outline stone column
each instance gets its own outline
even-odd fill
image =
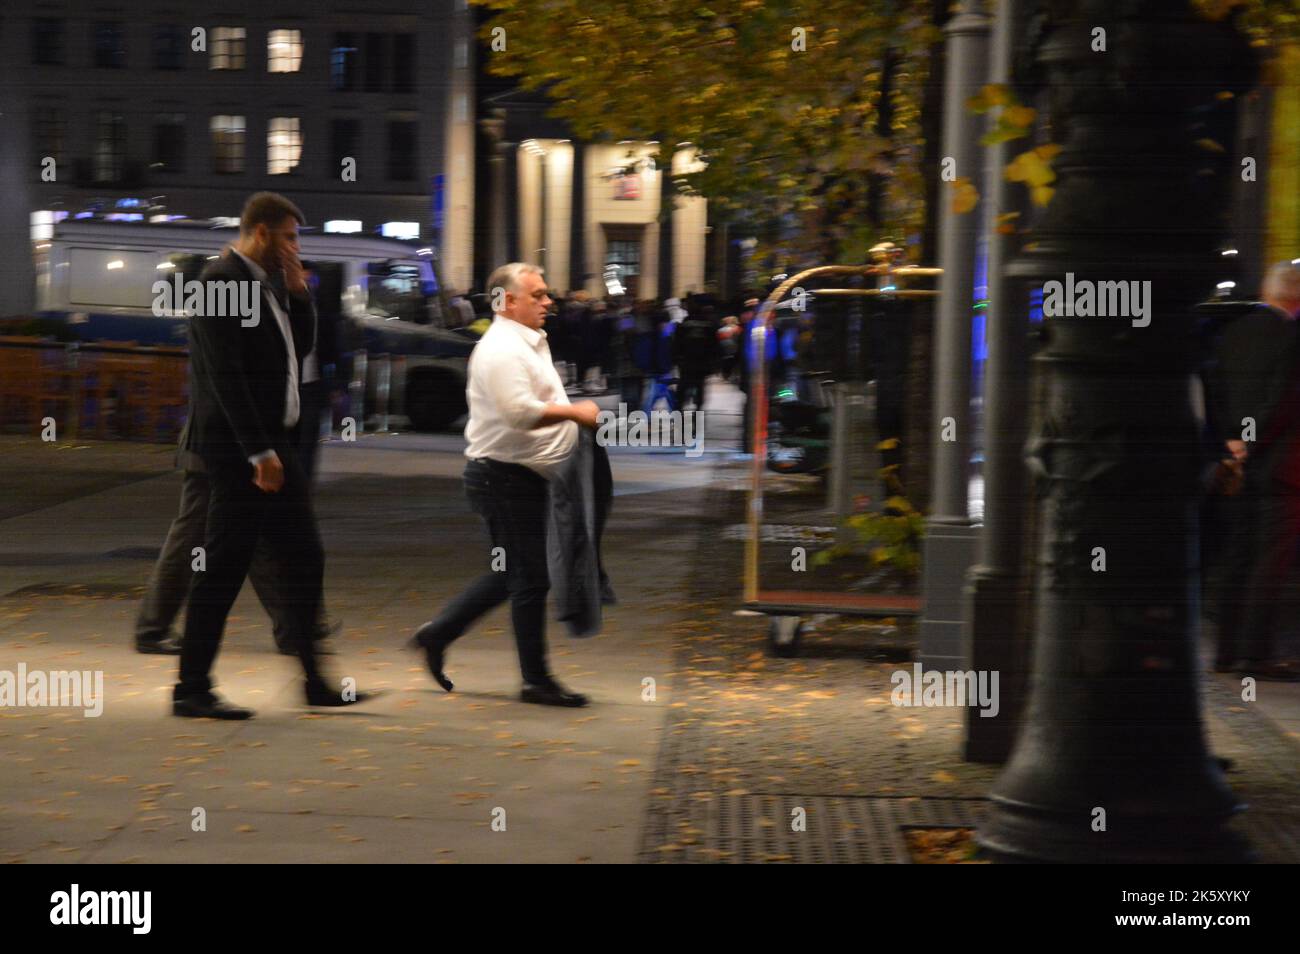
[[[521,257],[519,182],[518,156],[519,142],[502,141],[498,146],[504,159],[504,230],[505,252],[501,262],[519,261]]]
[[[586,243],[586,203],[585,148],[583,144],[573,141],[569,255],[569,287],[571,291],[585,289],[588,270]]]
[[[661,300],[676,296],[678,291],[673,287],[674,263],[674,217],[676,188],[673,176],[673,167],[671,158],[660,173],[661,189],[658,242],[657,281],[658,286],[657,295]]]
[[[514,158],[514,146],[504,142],[505,121],[503,117],[480,119],[480,125],[489,139],[490,145],[488,164],[489,208],[488,225],[489,271],[508,261],[506,236],[507,194],[507,163]]]
[[[33,207],[31,181],[39,175],[41,169],[30,141],[31,116],[27,103],[27,85],[16,75],[24,69],[15,59],[0,65],[0,128],[5,130],[0,137],[0,168],[5,186],[0,191],[0,316],[30,314],[35,306],[35,279],[30,224]],[[72,171],[69,163],[56,169],[59,183],[72,179]],[[18,26],[11,18],[10,26]]]

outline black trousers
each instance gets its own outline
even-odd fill
[[[136,638],[145,641],[157,641],[167,636],[185,601],[191,584],[194,547],[203,546],[210,498],[209,476],[203,471],[187,470],[184,475],[178,516],[172,521],[158,560],[149,579],[135,628]],[[279,568],[273,563],[266,542],[262,539],[257,546],[249,570],[248,579],[272,622],[275,639],[279,643],[287,641],[291,632],[290,615],[285,609],[285,599],[279,592]],[[315,638],[320,638],[329,632],[322,599],[319,617],[313,629]]]
[[[274,445],[285,471],[285,483],[278,493],[265,493],[252,483],[253,466],[212,466],[209,470],[209,497],[204,544],[206,568],[195,574],[190,588],[180,663],[180,680],[174,691],[175,698],[207,693],[212,687],[211,669],[220,646],[228,613],[246,577],[259,539],[263,540],[278,571],[284,616],[291,629],[286,638],[297,648],[308,682],[321,682],[311,638],[321,602],[324,554],[311,501],[308,481],[288,434]]]
[[[464,472],[465,489],[472,509],[483,518],[490,542],[489,571],[473,581],[463,592],[446,605],[434,621],[434,637],[446,646],[459,637],[480,617],[509,599],[522,679],[530,684],[544,684],[551,679],[547,656],[545,634],[545,607],[550,584],[547,563],[547,528],[549,492],[548,482],[528,467],[483,459],[469,461]]]
[[[680,380],[677,391],[678,405],[684,412],[688,402],[693,403],[696,410],[702,409],[705,392],[707,374],[707,370],[682,368]]]
[[[1241,658],[1257,664],[1274,660],[1277,631],[1282,621],[1290,623],[1299,611],[1292,579],[1300,538],[1300,493],[1270,479],[1267,470],[1260,466],[1254,474],[1247,465],[1247,479],[1240,495],[1231,499],[1228,514],[1231,527],[1221,584],[1217,661],[1227,664]]]

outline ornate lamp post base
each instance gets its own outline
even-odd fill
[[[1028,458],[1040,484],[1036,635],[1028,706],[1011,758],[991,794],[995,807],[976,839],[996,859],[1074,862],[1237,862],[1250,860],[1249,846],[1227,826],[1240,806],[1206,748],[1200,710],[1198,518],[1203,427],[1192,404],[1190,385],[1198,348],[1193,304],[1204,296],[1220,232],[1226,178],[1197,143],[1195,115],[1222,92],[1247,86],[1252,59],[1245,41],[1227,24],[1199,19],[1187,4],[1161,0],[1049,0],[1035,62],[1046,74],[1053,138],[1063,146],[1054,164],[1056,190],[1023,254],[1005,270],[1010,278],[1045,290],[1045,346],[1034,360],[1045,383],[1045,403]]]

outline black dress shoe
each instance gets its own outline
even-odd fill
[[[155,639],[137,637],[135,641],[136,652],[144,654],[154,654],[177,655],[181,653],[181,643],[177,637],[168,635]]]
[[[427,665],[435,681],[447,692],[453,692],[454,684],[448,679],[443,670],[446,646],[435,634],[433,623],[429,622],[418,628],[408,645],[413,649],[420,649],[424,651]]]
[[[322,708],[339,708],[358,704],[375,698],[384,694],[384,690],[355,690],[349,693],[350,698],[345,698],[341,691],[332,689],[323,683],[314,683],[308,682],[304,684],[307,706]]]
[[[569,691],[557,683],[553,681],[545,684],[533,684],[525,683],[521,691],[521,701],[528,703],[564,707],[585,707],[588,703],[588,699],[585,695]]]
[[[222,699],[213,693],[173,699],[173,716],[194,718],[207,718],[225,720],[245,720],[251,718],[254,714],[253,710],[236,706]]]

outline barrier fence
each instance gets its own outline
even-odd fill
[[[142,346],[129,342],[86,344],[23,336],[0,336],[0,427],[7,431],[40,435],[53,420],[56,439],[126,439],[150,442],[174,442],[178,438],[188,407],[188,352],[182,347]]]

